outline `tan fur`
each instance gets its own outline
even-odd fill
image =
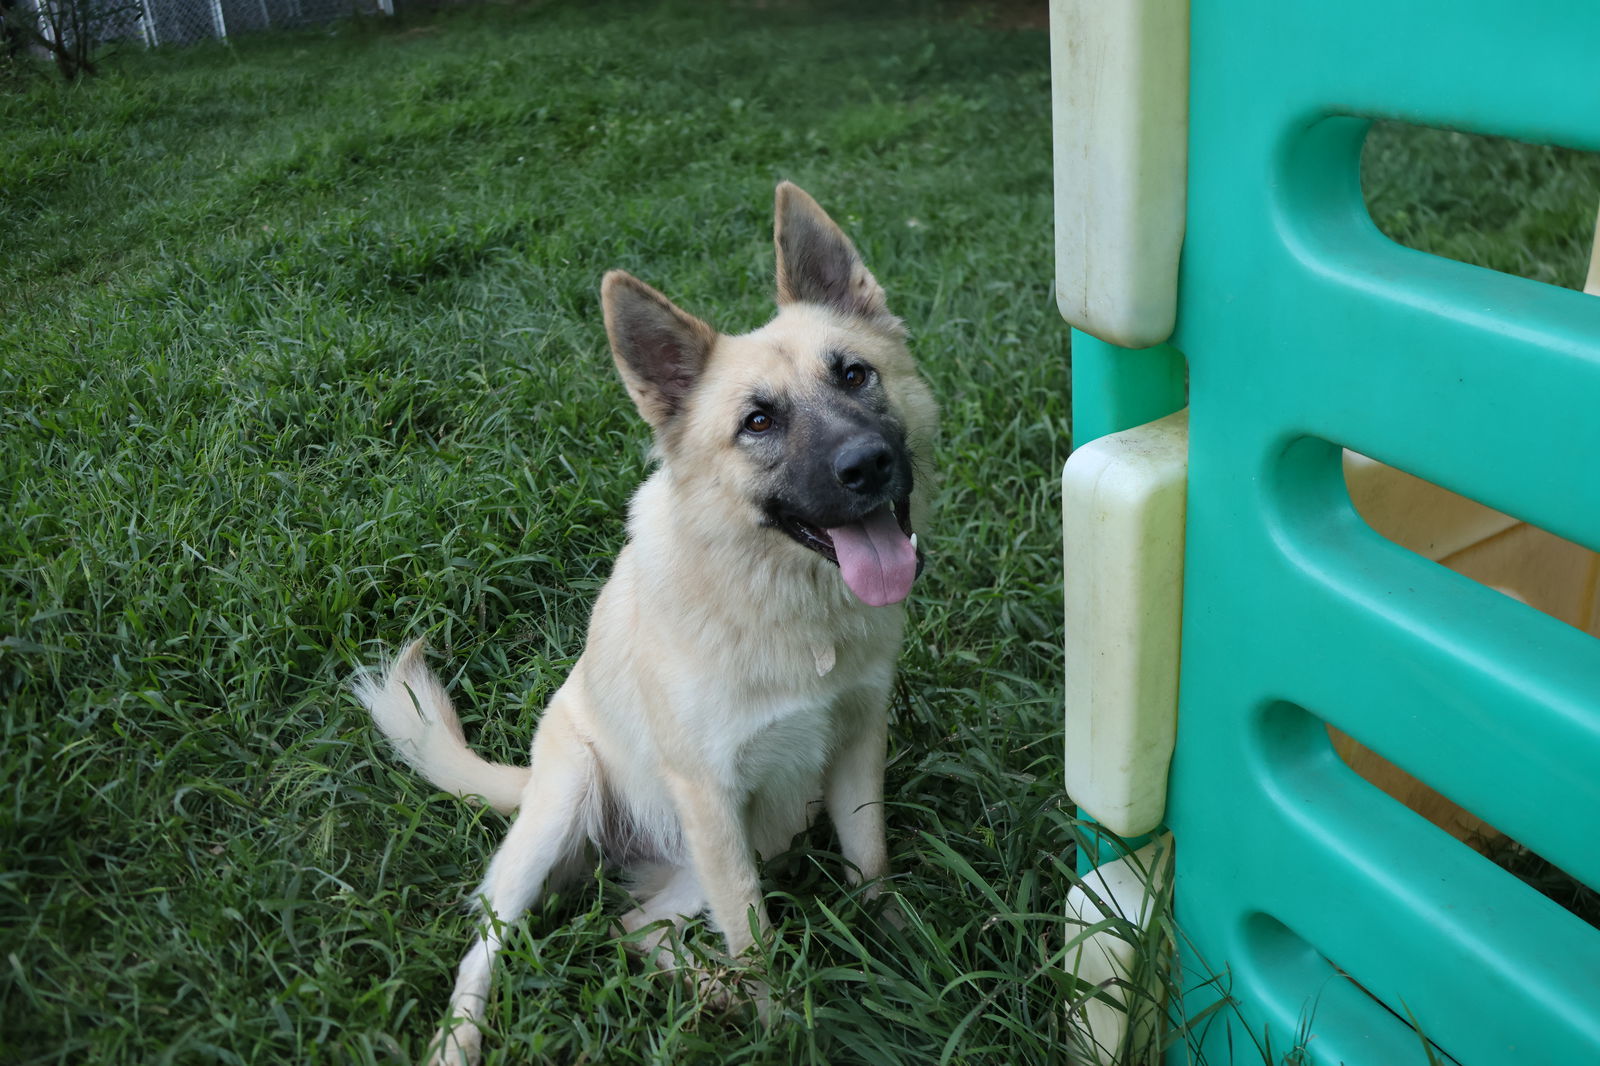
[[[546,886],[580,864],[591,841],[639,878],[638,907],[620,920],[629,932],[661,924],[642,946],[654,952],[690,917],[707,910],[736,958],[769,926],[754,858],[785,848],[821,798],[836,826],[852,884],[888,874],[882,797],[887,702],[905,618],[902,606],[866,607],[847,590],[838,567],[765,524],[752,497],[764,471],[734,434],[753,388],[783,395],[798,406],[830,402],[819,368],[826,353],[845,347],[873,365],[920,474],[910,500],[914,527],[921,532],[937,410],[877,285],[846,238],[808,195],[786,182],[776,193],[781,307],[772,322],[748,334],[727,337],[670,304],[659,292],[618,271],[606,276],[602,298],[616,364],[639,411],[655,430],[659,465],[633,497],[626,543],[594,608],[585,651],[538,723],[529,770],[491,765],[468,752],[447,697],[422,664],[420,642],[414,642],[383,672],[357,683],[358,694],[404,758],[441,788],[520,809],[479,890],[490,919],[463,961],[431,1062],[477,1062],[491,966],[500,944],[496,924],[515,920]]]

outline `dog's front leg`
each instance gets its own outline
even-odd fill
[[[887,695],[864,690],[847,696],[839,706],[842,740],[825,774],[824,789],[826,806],[837,833],[844,858],[851,864],[846,873],[850,883],[872,882],[867,889],[868,898],[876,897],[881,889],[877,881],[888,874],[883,788],[887,733]]]
[[[479,893],[483,906],[482,931],[461,962],[444,1023],[431,1042],[428,1066],[474,1066],[480,1061],[483,1023],[494,961],[501,948],[503,927],[518,919],[544,892],[572,872],[574,860],[581,856],[586,827],[592,822],[599,793],[597,768],[592,751],[571,725],[563,693],[557,692],[537,729],[532,749],[531,772],[516,818],[492,861]]]
[[[744,797],[717,783],[670,771],[666,779],[680,818],[689,855],[705,895],[712,918],[725,937],[729,954],[738,957],[755,943],[750,915],[754,911],[756,928],[764,935],[770,926],[761,898],[759,879],[743,813]]]

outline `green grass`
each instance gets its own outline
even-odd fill
[[[783,1001],[779,1025],[705,1011],[679,987],[631,966],[608,931],[621,892],[600,877],[550,902],[512,935],[490,1006],[489,1062],[1059,1063],[1067,1040],[1063,1003],[1081,992],[1061,966],[1074,828],[1060,790],[1058,473],[1069,445],[1066,336],[1051,299],[1047,38],[933,8],[647,7],[474,6],[402,23],[358,23],[152,54],[124,49],[100,77],[66,89],[38,77],[0,96],[0,759],[0,1056],[5,1063],[402,1062],[422,1048],[472,927],[463,907],[505,822],[429,790],[384,751],[344,688],[350,670],[411,635],[430,635],[479,749],[520,762],[541,706],[577,654],[588,607],[621,540],[624,503],[646,468],[647,436],[614,376],[597,307],[600,273],[624,266],[728,331],[757,326],[771,313],[770,197],[779,178],[798,180],[850,230],[902,316],[945,413],[938,516],[915,601],[892,737],[890,841],[907,928],[892,929],[845,888],[826,825],[767,870],[780,937],[769,966]],[[1476,178],[1439,169],[1410,215],[1426,239]],[[1389,143],[1378,178],[1443,166],[1447,150]]]
[[[1364,183],[1369,208],[1380,229],[1399,243],[1442,256],[1568,288],[1582,288],[1589,261],[1600,189],[1600,155],[1450,131],[1380,122],[1369,137],[1363,156]]]
[[[1060,903],[1072,858],[1059,778],[1056,474],[1067,450],[1065,332],[1051,306],[1046,38],[918,10],[871,16],[569,6],[472,8],[397,27],[358,25],[117,59],[102,79],[0,98],[0,248],[3,530],[0,534],[0,686],[5,702],[0,1058],[8,1062],[392,1062],[416,1053],[436,1020],[472,923],[462,907],[505,823],[429,790],[382,749],[343,687],[351,668],[411,635],[430,634],[479,748],[520,762],[543,700],[569,668],[646,461],[647,437],[610,366],[596,292],[604,269],[625,266],[724,329],[747,330],[771,315],[771,192],[780,177],[802,183],[852,232],[905,320],[946,414],[940,520],[917,604],[893,739],[893,847],[909,928],[883,928],[845,888],[826,826],[769,873],[782,940],[772,964],[786,1014],[772,1030],[702,1011],[680,988],[631,967],[608,932],[620,891],[594,882],[551,903],[515,936],[496,983],[490,1062],[1048,1061],[1063,1045]]]

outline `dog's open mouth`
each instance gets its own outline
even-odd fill
[[[910,527],[909,497],[884,504],[857,521],[834,527],[819,527],[787,511],[777,513],[778,525],[799,543],[839,566],[844,581],[858,599],[870,606],[884,606],[904,601],[923,566],[923,558]]]

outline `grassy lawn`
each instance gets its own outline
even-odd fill
[[[1069,447],[1066,331],[1052,306],[1047,37],[942,9],[857,6],[599,7],[571,4],[472,7],[396,23],[356,23],[171,52],[126,50],[71,90],[41,81],[0,96],[0,774],[0,1059],[7,1063],[402,1063],[422,1049],[472,929],[464,904],[506,823],[429,789],[384,750],[344,687],[352,668],[411,635],[430,635],[478,749],[520,763],[540,708],[577,655],[588,607],[623,536],[623,506],[646,468],[647,435],[614,375],[598,309],[601,272],[623,266],[725,330],[751,329],[771,314],[771,197],[777,179],[797,180],[851,232],[902,317],[944,411],[943,480],[892,726],[890,841],[907,928],[888,927],[848,891],[825,824],[767,871],[780,938],[770,964],[783,1015],[773,1027],[703,1009],[677,984],[639,972],[609,935],[622,893],[602,876],[546,905],[511,936],[490,1007],[489,1062],[1062,1062],[1072,978],[1060,969],[1073,828],[1060,787],[1059,469]],[[1385,128],[1369,153],[1379,221],[1409,243],[1574,285],[1581,276],[1581,245],[1565,218],[1600,186],[1593,162],[1539,149],[1507,173],[1448,140]],[[1495,181],[1494,218],[1475,191]]]
[[[0,822],[1,1058],[8,1062],[394,1062],[416,1053],[435,1021],[472,925],[463,907],[505,822],[430,791],[384,750],[343,688],[352,667],[413,634],[430,634],[479,748],[520,763],[540,707],[577,654],[588,607],[622,538],[623,506],[646,467],[647,437],[611,368],[597,302],[600,273],[624,266],[726,330],[748,330],[771,315],[771,192],[785,176],[811,190],[854,236],[905,320],[946,414],[940,522],[917,598],[893,738],[891,837],[909,928],[882,928],[845,889],[826,825],[771,871],[785,1022],[771,1030],[703,1011],[677,986],[631,967],[607,931],[621,892],[601,879],[548,905],[511,942],[492,1005],[491,1061],[935,1062],[940,1056],[1047,1061],[1062,1047],[1061,904],[1071,857],[1060,792],[1058,527],[1054,485],[1068,446],[1065,335],[1050,298],[1047,42],[1041,31],[994,29],[938,12],[893,9],[877,15],[569,5],[473,7],[404,25],[354,25],[156,54],[125,51],[99,80],[0,97],[0,396],[0,494],[0,691],[7,706],[0,776],[10,784]]]

